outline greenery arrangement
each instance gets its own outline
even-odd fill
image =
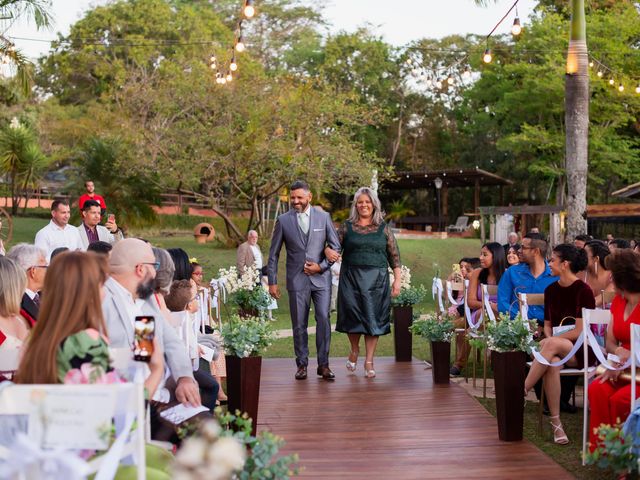
[[[612,426],[604,424],[597,428],[597,435],[600,441],[596,449],[592,452],[587,452],[585,456],[585,462],[589,465],[596,465],[600,468],[612,471],[614,475],[618,478],[623,475],[627,478],[637,478],[638,474],[638,457],[633,450],[633,438],[629,435],[625,435],[621,426],[617,425]]]
[[[392,299],[392,306],[412,306],[422,301],[427,293],[426,288],[422,285],[415,287],[411,285],[411,273],[409,268],[403,265],[401,268],[401,287],[400,294],[396,297]],[[389,268],[390,282],[393,283],[394,279],[393,271]]]
[[[218,407],[215,411],[217,421],[211,420],[199,423],[190,433],[176,454],[172,472],[174,477],[186,480],[205,478],[215,480],[237,479],[242,480],[288,479],[298,473],[298,468],[293,465],[298,461],[298,455],[276,456],[284,443],[283,439],[267,431],[261,433],[256,437],[251,435],[252,419],[238,411],[234,414],[224,412]]]
[[[250,317],[242,318],[237,315],[233,315],[229,321],[222,326],[221,333],[224,343],[225,354],[243,358],[260,355],[272,344],[275,339],[275,334],[268,320],[257,317]]]
[[[415,335],[422,337],[432,342],[450,342],[454,331],[454,325],[450,317],[446,315],[439,319],[436,314],[430,314],[425,317],[414,321],[410,328],[411,332]]]
[[[261,315],[271,303],[272,299],[268,293],[263,287],[260,281],[261,277],[258,267],[248,268],[239,276],[235,265],[227,269],[219,269],[219,278],[223,280],[228,293],[230,302],[236,306],[241,314],[250,312],[254,315]]]
[[[486,342],[489,349],[498,352],[502,352],[521,351],[531,353],[531,349],[535,344],[533,337],[533,333],[528,322],[524,322],[519,313],[512,321],[508,314],[500,314],[496,321],[490,321],[486,323],[485,331],[482,336]]]

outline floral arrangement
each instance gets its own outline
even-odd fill
[[[403,265],[401,266],[400,289],[400,293],[397,297],[392,299],[392,305],[397,306],[412,306],[422,301],[428,292],[423,285],[416,287],[411,286],[411,272],[409,268]],[[390,282],[393,283],[395,278],[392,270],[389,268]]]
[[[122,383],[124,382],[115,370],[106,372],[102,366],[86,362],[81,365],[80,368],[76,368],[68,370],[64,378],[63,384],[72,384],[76,385],[81,384],[107,384]]]
[[[442,319],[439,319],[437,315],[432,313],[427,315],[423,318],[414,321],[410,328],[411,332],[415,335],[422,337],[431,342],[450,342],[454,331],[454,325],[449,315],[443,315]]]
[[[219,278],[223,281],[231,302],[238,306],[239,309],[246,312],[258,312],[264,310],[271,304],[272,300],[269,294],[262,286],[260,270],[256,266],[248,267],[239,275],[236,267],[232,266],[227,269],[219,269]]]
[[[502,352],[521,351],[531,353],[531,349],[535,345],[533,336],[533,332],[528,322],[523,321],[522,317],[518,314],[512,321],[508,314],[501,313],[496,321],[491,321],[487,322],[483,336],[487,343],[488,348],[493,351]]]
[[[266,431],[260,433],[257,437],[251,436],[252,420],[245,414],[236,411],[235,415],[230,413],[223,413],[218,407],[215,411],[217,420],[202,422],[196,430],[182,445],[176,455],[172,476],[178,480],[199,480],[204,478],[213,480],[232,479],[246,480],[277,479],[287,480],[293,475],[298,474],[298,469],[292,465],[299,460],[296,454],[277,458],[278,450],[285,444],[283,439]]]
[[[258,317],[249,317],[241,318],[237,315],[232,315],[230,321],[222,325],[221,332],[224,343],[224,349],[226,354],[243,358],[260,355],[274,342],[275,335],[269,322]]]
[[[637,474],[639,469],[638,464],[639,457],[634,453],[634,443],[631,435],[626,435],[620,425],[613,426],[602,424],[595,430],[599,440],[597,448],[592,452],[588,451],[585,456],[585,463],[589,465],[596,465],[600,468],[613,471],[616,478],[620,478],[620,476]]]

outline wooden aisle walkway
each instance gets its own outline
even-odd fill
[[[528,441],[510,443],[498,441],[496,420],[458,385],[436,386],[432,384],[431,373],[421,362],[397,363],[390,357],[376,360],[377,379],[364,379],[361,359],[356,374],[348,374],[342,359],[332,359],[332,367],[337,376],[336,382],[326,382],[316,377],[314,367],[306,381],[294,381],[295,365],[292,359],[263,359],[258,429],[268,429],[287,440],[283,453],[299,453],[302,468],[301,477],[328,479],[391,479],[395,480],[460,478],[556,480],[574,478]]]

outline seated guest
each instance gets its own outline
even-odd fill
[[[518,243],[514,245],[510,246],[508,250],[506,255],[507,267],[508,268],[512,266],[520,264],[520,253],[521,247]]]
[[[616,294],[611,306],[612,321],[608,327],[606,338],[606,348],[607,352],[617,355],[620,361],[619,366],[627,362],[630,356],[630,324],[640,324],[640,254],[633,252],[629,249],[620,249],[606,258],[606,265],[613,278]],[[589,405],[591,410],[589,432],[590,449],[594,451],[599,440],[593,431],[602,424],[613,425],[626,419],[630,412],[630,398],[631,386],[629,382],[624,382],[620,378],[621,371],[613,371],[607,369],[604,374],[595,379],[588,387]],[[640,396],[640,387],[636,391],[636,396]]]
[[[20,302],[27,283],[24,270],[13,260],[7,257],[0,257],[0,375],[9,380],[19,365],[23,344],[29,333],[30,326],[20,314]]]
[[[503,313],[508,313],[512,319],[519,313],[518,293],[542,293],[552,283],[556,282],[558,278],[552,274],[546,260],[548,244],[544,237],[539,233],[528,233],[523,239],[520,258],[522,263],[509,268],[505,271],[500,280],[498,288],[498,312]],[[528,309],[528,318],[537,320],[538,324],[542,327],[544,316],[544,310],[542,306],[531,305]]]
[[[594,294],[596,302],[596,306],[602,306],[602,297],[601,292],[613,292],[615,288],[610,273],[605,266],[605,262],[607,257],[610,253],[609,247],[603,242],[595,240],[588,242],[585,246],[585,250],[587,254],[588,262],[585,272],[584,280],[591,288]]]
[[[94,200],[85,200],[82,212],[83,222],[77,229],[79,233],[84,251],[91,244],[99,241],[103,241],[113,245],[118,241],[123,239],[122,231],[118,229],[118,227],[114,219],[110,218],[105,224],[105,226],[99,225],[101,216],[100,204]]]
[[[111,251],[113,247],[110,243],[102,241],[92,243],[88,245],[87,251],[89,251],[109,257]]]
[[[157,263],[150,245],[138,239],[125,239],[115,243],[109,262],[111,275],[105,282],[105,297],[102,303],[103,312],[111,345],[116,348],[129,347],[134,343],[134,318],[139,315],[152,315],[155,319],[155,334],[161,345],[165,355],[165,360],[175,381],[175,396],[178,401],[186,405],[199,406],[201,402],[198,387],[193,377],[192,366],[184,346],[174,330],[167,325],[154,300],[150,298],[153,293],[153,289]],[[138,299],[143,301],[140,307]]]
[[[71,250],[84,250],[83,245],[78,230],[69,224],[70,214],[70,208],[69,203],[65,200],[53,200],[51,207],[51,214],[52,218],[49,224],[37,232],[34,244],[46,251],[47,260],[50,260],[51,254],[54,250],[60,247],[65,247]]]
[[[447,280],[451,282],[461,283],[465,281],[472,270],[468,257],[464,257],[456,264],[454,264],[454,269],[448,277]],[[464,317],[464,303],[460,305],[451,305],[448,310],[449,315],[453,315],[461,317]],[[462,295],[462,291],[455,291],[452,293],[454,300],[459,301]],[[335,263],[341,262],[339,261]]]
[[[181,248],[171,248],[166,250],[170,255],[173,261],[175,268],[173,280],[191,280],[193,271],[189,257],[186,251]]]
[[[553,275],[558,276],[559,280],[549,285],[545,291],[544,314],[544,329],[545,337],[540,343],[540,353],[550,363],[557,362],[566,356],[572,349],[574,344],[582,334],[582,308],[595,309],[595,301],[590,287],[575,275],[586,267],[587,259],[585,251],[570,244],[562,244],[554,247],[549,265]],[[564,366],[551,367],[534,360],[525,382],[525,396],[543,376],[546,397],[554,436],[554,443],[565,444],[569,442],[560,422],[560,409],[561,383],[560,370],[567,367],[584,368],[582,347]],[[554,336],[552,328],[560,326],[565,319],[572,319],[576,326],[568,331]]]
[[[472,311],[471,322],[477,324],[482,312],[482,284],[493,285],[497,285],[505,271],[506,265],[505,255],[503,246],[496,242],[489,242],[482,246],[480,257],[480,261],[481,269],[474,270],[468,274],[469,284],[467,292],[467,304]],[[450,370],[450,374],[454,376],[459,375],[466,364],[470,348],[466,335],[457,337],[457,350],[456,359]],[[489,301],[492,309],[497,313],[496,297],[492,296]]]
[[[37,321],[39,313],[40,300],[40,292],[43,288],[48,266],[46,259],[46,252],[42,249],[36,246],[25,243],[20,243],[11,248],[7,256],[16,262],[26,272],[27,284],[21,302],[21,315],[32,325]]]
[[[630,249],[631,247],[630,242],[624,239],[618,238],[610,241],[608,246],[610,251],[613,252],[618,249]]]
[[[199,289],[207,288],[207,284],[204,284],[203,275],[203,268],[196,260],[190,262],[192,270],[191,278],[195,284]]]
[[[188,343],[190,344],[189,353],[192,360],[197,360],[198,364],[198,369],[194,372],[194,376],[200,388],[200,393],[203,405],[212,411],[215,407],[219,392],[219,386],[211,373],[210,365],[204,359],[200,358],[200,352],[197,344],[198,340],[191,325],[187,325],[185,329],[185,336],[189,337]],[[167,308],[172,312],[186,312],[188,322],[194,322],[193,316],[198,310],[197,287],[189,280],[178,280],[172,282],[169,293],[165,298]],[[173,322],[171,323],[180,330],[181,325],[178,325]]]
[[[593,237],[589,235],[585,234],[580,234],[575,237],[574,241],[574,245],[578,248],[583,249],[587,243],[593,240]]]
[[[59,247],[55,249],[51,252],[51,253],[49,261],[53,260],[53,258],[60,254],[65,252],[70,251],[69,248],[65,247]]]
[[[510,232],[508,235],[508,241],[507,243],[503,245],[505,251],[505,255],[508,252],[509,248],[518,245],[519,240],[519,236],[517,232]]]

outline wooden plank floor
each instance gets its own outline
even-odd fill
[[[306,381],[295,381],[295,365],[293,359],[263,359],[258,429],[267,429],[287,440],[283,453],[298,453],[303,470],[300,476],[306,478],[339,479],[434,479],[457,478],[513,479],[566,479],[574,477],[527,441],[506,443],[498,440],[496,419],[457,385],[433,386],[430,370],[425,370],[422,362],[397,363],[391,358],[377,358],[375,366],[378,376],[374,379],[364,379],[361,359],[355,374],[349,374],[344,367],[345,358],[332,359],[331,365],[338,378],[333,383],[316,378],[314,367]]]

